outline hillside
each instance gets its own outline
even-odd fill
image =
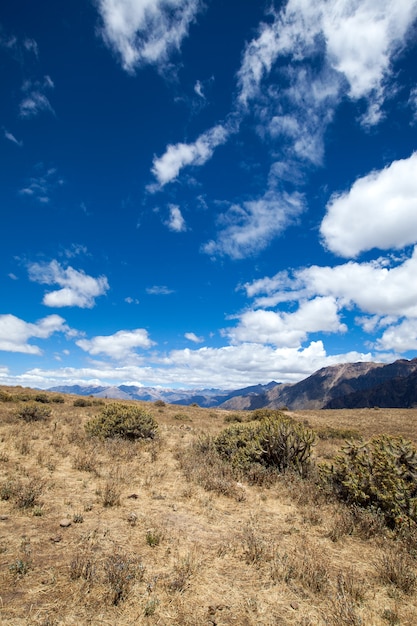
[[[219,464],[211,448],[202,444],[207,436],[216,437],[228,427],[248,420],[253,414],[164,404],[105,400],[40,392],[19,388],[0,388],[0,622],[8,626],[56,626],[67,625],[232,626],[319,626],[417,624],[417,565],[415,559],[417,536],[409,529],[397,535],[370,512],[351,509],[317,488],[314,471],[304,479],[295,474],[235,474],[227,464]],[[309,425],[318,434],[313,456],[314,464],[334,459],[347,437],[370,437],[383,432],[403,436],[417,443],[417,410],[361,409],[353,411],[326,410],[285,413],[304,426]],[[84,425],[112,404],[145,409],[158,423],[158,437],[148,440],[99,439],[87,435]],[[25,422],[18,414],[27,406],[46,408],[51,413],[38,421]]]
[[[417,371],[417,358],[409,361],[402,359],[390,364],[368,362],[350,363],[337,365],[323,368],[300,382],[290,385],[276,385],[269,389],[262,392],[259,396],[251,395],[236,397],[221,404],[221,407],[229,410],[240,409],[250,410],[262,407],[277,408],[284,406],[292,410],[330,408],[350,408],[350,394],[355,393],[356,402],[355,406],[374,406],[406,408],[411,405],[407,396],[396,392],[394,388],[386,383],[395,379],[402,379]],[[374,398],[379,400],[371,405],[365,400],[360,400],[361,393],[370,394],[374,389]],[[379,392],[384,386],[384,393]]]

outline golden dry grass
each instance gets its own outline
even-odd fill
[[[16,402],[0,402],[0,524],[0,623],[11,625],[74,625],[251,626],[293,625],[306,626],[375,626],[391,624],[411,625],[417,624],[416,563],[413,550],[380,528],[374,530],[366,517],[358,522],[347,509],[317,492],[309,482],[287,474],[270,485],[249,485],[225,475],[220,489],[216,469],[190,452],[190,445],[204,435],[218,433],[225,425],[226,412],[215,409],[146,405],[159,423],[159,439],[147,442],[99,441],[85,437],[84,423],[99,412],[99,406],[73,407],[75,397],[65,396],[64,404],[48,404],[53,414],[43,422],[26,423],[15,416]],[[334,431],[354,430],[366,438],[381,432],[401,434],[417,443],[417,411],[375,409],[354,411],[301,411],[293,415],[320,432],[332,429],[330,438],[318,439],[316,457],[329,459],[344,442]],[[27,495],[37,498],[28,507],[21,505]],[[8,388],[11,394],[23,393],[21,389]],[[60,526],[64,519],[71,525]]]

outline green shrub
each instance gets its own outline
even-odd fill
[[[248,472],[256,464],[282,472],[293,470],[303,476],[307,474],[310,464],[310,459],[315,436],[312,430],[279,413],[273,416],[264,418],[257,424],[241,424],[230,427],[223,431],[215,440],[215,447],[221,458],[230,462],[234,467]]]
[[[92,406],[92,401],[86,398],[78,398],[74,400],[73,405],[75,407],[85,407]]]
[[[51,409],[46,406],[40,406],[35,402],[29,402],[17,409],[16,413],[17,417],[21,418],[27,422],[40,421],[45,419],[51,415]]]
[[[51,397],[51,402],[59,404],[64,404],[65,402],[65,400],[63,396],[59,395],[55,395]]]
[[[35,395],[34,400],[37,402],[41,403],[46,404],[51,402],[51,398],[45,393],[39,393]]]
[[[134,440],[135,439],[148,438],[153,439],[156,435],[158,425],[150,413],[140,407],[127,405],[117,403],[113,403],[104,407],[99,415],[88,421],[85,427],[88,434],[104,438],[113,438],[117,437]]]
[[[384,516],[386,524],[391,528],[402,526],[406,524],[417,523],[417,451],[411,442],[398,437],[384,435],[375,437],[365,444],[349,442],[336,457],[333,466],[322,466],[322,473],[331,486],[336,495],[342,500],[352,504],[381,512]]]
[[[241,414],[237,413],[231,413],[224,418],[224,422],[227,423],[242,423],[244,420],[243,416]]]
[[[13,400],[13,395],[7,391],[5,390],[0,389],[0,402],[12,402]]]

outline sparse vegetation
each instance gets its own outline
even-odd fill
[[[2,388],[7,399],[0,403],[0,547],[1,623],[6,625],[55,626],[59,624],[97,624],[183,626],[205,624],[259,626],[355,626],[417,623],[417,526],[413,517],[415,446],[417,442],[417,410],[299,411],[236,411],[164,404],[102,400],[99,407],[94,398],[84,411],[75,405],[76,396],[65,396],[64,402],[53,402],[54,395],[44,391],[50,402],[36,402],[37,390]],[[350,490],[350,480],[367,459],[368,463],[357,493],[390,496],[385,502],[365,498]],[[39,409],[53,409],[53,417],[24,420],[16,412],[33,404]],[[136,436],[137,414],[151,416],[152,437]],[[352,445],[361,463],[352,462]]]

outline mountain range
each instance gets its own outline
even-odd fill
[[[279,408],[286,407],[291,410],[310,409],[331,409],[372,407],[376,406],[385,407],[408,408],[417,407],[417,358],[410,360],[402,359],[390,364],[370,362],[346,363],[323,368],[298,383],[278,383],[273,381],[265,385],[256,385],[234,390],[205,389],[197,390],[165,389],[124,385],[108,387],[100,386],[60,386],[51,388],[50,391],[102,398],[149,401],[162,400],[170,404],[189,405],[195,403],[202,407],[215,407],[230,410],[251,410],[259,408]]]

